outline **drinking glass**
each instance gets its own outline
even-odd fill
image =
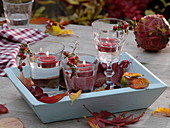
[[[44,91],[45,92],[49,94],[54,94],[59,92],[59,87],[60,87],[59,83],[60,79],[60,71],[61,67],[60,62],[64,48],[64,45],[60,43],[55,43],[52,45],[51,43],[49,46],[50,41],[40,41],[34,45],[33,44],[34,48],[30,48],[31,52],[32,53],[28,54],[28,58],[31,69],[31,76],[33,81],[36,87],[37,86],[42,87]],[[40,44],[45,47],[40,47]]]
[[[127,33],[128,22],[118,19],[114,18],[107,18],[105,19],[100,19],[93,22],[92,24],[94,39],[96,44],[96,48],[98,52],[98,56],[101,63],[105,63],[107,67],[105,73],[107,79],[106,80],[105,86],[114,87],[114,85],[112,82],[112,77],[114,74],[112,67],[113,63],[114,63],[118,62],[121,56],[123,46]]]
[[[68,64],[68,59],[66,58],[61,61],[62,63],[63,72],[66,85],[68,92],[76,92],[80,90],[82,90],[83,93],[87,92],[91,92],[93,90],[96,79],[97,72],[99,60],[98,59],[96,56],[85,54],[79,54],[81,53],[75,55],[79,56],[77,57],[79,58],[77,66],[71,68]]]
[[[31,15],[32,9],[32,7],[34,0],[2,0],[3,2],[4,14],[7,21],[7,23],[10,27],[15,28],[20,27],[25,28],[23,27],[28,27]]]

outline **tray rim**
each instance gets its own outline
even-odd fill
[[[132,92],[130,93],[143,91],[149,89],[166,88],[167,88],[167,85],[162,81],[148,69],[133,57],[129,54],[130,53],[125,52],[122,54],[125,55],[132,59],[134,61],[139,65],[151,75],[159,82],[157,83],[150,84],[147,88],[143,89],[133,89],[129,87],[119,89],[119,93],[117,90],[118,89],[102,91],[97,92],[85,93],[81,94],[81,95],[77,100],[87,99],[89,98],[100,97],[112,95],[118,95],[123,93],[127,93]],[[7,74],[7,75],[10,79],[14,85],[17,89],[22,95],[32,106],[47,105],[47,103],[44,103],[37,100],[31,93],[21,82],[17,77],[12,70],[12,69],[16,69],[18,67],[10,67],[12,68],[7,68],[4,70]],[[52,103],[54,104],[58,104],[64,102],[70,102],[70,100],[69,96],[65,96],[63,99],[56,103]],[[156,84],[156,88],[155,86]]]

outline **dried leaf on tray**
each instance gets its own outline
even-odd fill
[[[22,83],[25,87],[31,87],[35,84],[34,83],[31,78],[25,78],[24,74],[22,73],[24,72],[20,72],[20,77],[18,78]]]
[[[55,103],[59,101],[67,95],[67,92],[63,92],[65,93],[58,94],[51,97],[46,97],[38,99],[40,101],[46,103]]]
[[[8,113],[8,110],[4,105],[0,104],[0,114],[3,114]]]
[[[152,113],[153,115],[157,113],[158,114],[160,114],[164,116],[170,117],[170,109],[168,108],[164,108],[160,107],[154,111],[152,111]]]
[[[86,118],[85,116],[85,118],[90,126],[92,127],[90,128],[105,128],[106,125],[110,125],[115,127],[113,128],[119,128],[127,125],[136,123],[137,122],[144,116],[144,112],[140,115],[138,117],[134,117],[134,114],[127,115],[127,112],[122,113],[117,116],[116,115],[111,113],[107,111],[102,111],[99,113],[95,112],[91,112],[85,105],[83,105],[87,110],[88,111],[94,116],[92,117]]]
[[[72,103],[78,98],[79,98],[82,93],[82,90],[77,91],[79,92],[74,93],[70,93],[69,96],[72,102]]]
[[[132,82],[131,80],[131,84],[128,86],[135,89],[143,89],[149,86],[150,82],[145,78],[140,78],[136,79],[135,78]]]

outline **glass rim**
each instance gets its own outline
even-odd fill
[[[118,20],[124,23],[129,23],[126,21],[121,19],[115,18],[105,18],[101,19],[98,19],[92,22],[91,24],[93,27],[94,23],[101,21],[114,20],[118,21]]]
[[[2,0],[4,4],[5,3],[13,5],[23,5],[30,4],[34,2],[34,0],[31,0],[27,2],[18,3],[20,2],[16,3],[8,2],[6,0]]]
[[[51,49],[47,50],[38,51],[32,50],[30,48],[31,53],[28,54],[30,55],[32,53],[36,53],[45,51],[49,51],[49,53],[52,52],[52,54],[58,54],[63,52],[65,48],[65,45],[59,42],[57,42],[56,45],[58,45],[62,46],[62,49],[61,50],[57,52],[58,51],[55,52],[54,50],[52,51],[49,50]],[[41,42],[54,42],[52,41],[39,41],[36,43]],[[40,46],[40,48],[41,48],[41,47]],[[43,49],[43,48],[42,47],[42,49]]]
[[[94,58],[94,61],[92,62],[90,62],[90,64],[94,64],[93,65],[85,67],[81,67],[75,66],[77,67],[72,67],[74,69],[78,69],[79,68],[83,69],[95,67],[99,64],[99,60],[97,56],[95,55],[93,55],[85,53],[76,53],[76,54],[79,58],[79,55],[85,56],[89,56]],[[61,58],[61,63],[65,65],[67,67],[71,67],[69,66],[67,65],[66,62],[63,61],[67,59],[63,58],[62,60]],[[82,61],[84,60],[80,60],[80,62]],[[87,60],[86,62],[88,62]],[[64,68],[64,67],[63,66],[63,68]]]

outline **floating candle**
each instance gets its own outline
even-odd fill
[[[49,52],[47,51],[45,56],[41,56],[39,57],[39,61],[42,62],[41,65],[42,68],[51,68],[56,67],[56,62],[57,64],[56,57],[52,55],[49,55]],[[39,55],[43,55],[45,54],[41,54]]]

